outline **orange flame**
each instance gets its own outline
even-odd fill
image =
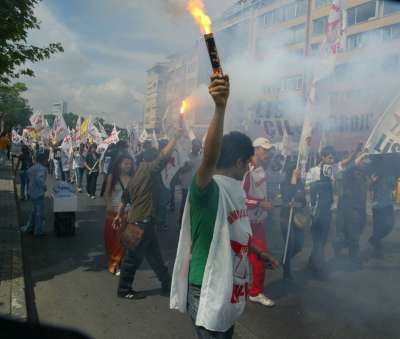
[[[199,25],[203,34],[208,34],[212,33],[212,23],[211,19],[205,12],[205,6],[203,2],[203,0],[189,0],[187,7],[188,10],[192,15],[195,20]]]
[[[183,100],[181,105],[180,114],[183,115],[184,115],[187,109],[188,104],[187,100]]]

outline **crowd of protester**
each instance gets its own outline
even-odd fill
[[[108,272],[119,276],[117,296],[127,299],[142,299],[146,294],[131,289],[136,273],[145,257],[161,283],[163,295],[171,295],[171,308],[189,313],[199,338],[232,338],[234,323],[242,312],[246,299],[271,308],[276,303],[264,294],[266,270],[283,266],[283,279],[289,281],[294,279],[291,260],[302,251],[307,226],[311,229],[312,247],[307,267],[316,279],[326,279],[329,274],[325,254],[334,211],[336,215],[336,234],[332,245],[336,258],[342,258],[345,250],[351,268],[361,269],[360,238],[367,220],[367,193],[372,192],[373,231],[369,241],[374,256],[381,259],[384,255],[383,240],[394,227],[394,207],[393,194],[396,184],[395,176],[377,174],[367,160],[367,156],[361,147],[339,160],[335,149],[329,145],[321,150],[319,163],[308,169],[302,169],[288,156],[279,172],[279,183],[273,192],[278,199],[269,194],[268,168],[276,148],[267,138],[261,137],[252,141],[244,134],[235,131],[223,136],[223,130],[226,104],[229,96],[229,77],[214,77],[210,86],[210,94],[214,100],[216,109],[203,145],[194,138],[188,158],[167,188],[159,175],[165,168],[182,134],[180,127],[171,139],[160,142],[158,150],[150,141],[145,141],[134,152],[124,140],[109,146],[107,150],[99,154],[95,144],[83,143],[67,154],[60,146],[44,150],[37,145],[31,148],[23,146],[15,168],[20,178],[20,200],[31,199],[33,207],[32,215],[26,229],[38,236],[43,235],[44,201],[47,174],[75,185],[78,193],[82,193],[84,181],[88,198],[95,199],[98,194],[105,198],[106,218],[104,228],[105,250],[108,257]],[[168,209],[174,208],[176,187],[180,187],[181,197],[178,219],[180,236],[173,276],[168,272],[158,242],[157,231],[168,231]],[[273,209],[279,210],[281,232],[286,251],[282,264],[270,254],[268,243]],[[8,145],[3,134],[0,140],[0,161],[5,157]],[[98,185],[99,175],[103,181]]]

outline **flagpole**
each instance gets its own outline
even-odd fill
[[[306,33],[305,42],[305,51],[304,55],[306,59],[309,55],[310,43],[311,21],[311,11],[312,1],[308,0],[307,3]],[[287,231],[285,245],[284,253],[282,262],[284,266],[285,265],[287,258],[288,249],[292,225],[292,221],[294,212],[294,207],[290,205],[290,210]],[[305,99],[306,104],[308,107],[309,102],[308,98],[307,87],[306,85],[308,80],[307,67],[304,71],[303,90],[303,95]],[[301,158],[300,154],[302,150],[301,145],[304,137],[305,123],[303,123],[303,129],[301,135],[299,146],[299,150],[297,159],[296,170],[299,170]],[[309,114],[307,109],[306,115]],[[290,202],[293,203],[294,199]]]

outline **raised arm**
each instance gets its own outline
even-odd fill
[[[213,76],[211,79],[211,83],[209,87],[209,92],[215,103],[215,112],[207,132],[204,149],[203,159],[196,176],[196,183],[199,188],[205,188],[211,181],[216,168],[216,165],[220,155],[222,142],[224,122],[226,107],[230,91],[229,77],[227,75],[223,76]]]

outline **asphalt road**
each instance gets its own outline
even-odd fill
[[[35,305],[40,322],[80,329],[94,338],[102,339],[161,338],[194,338],[190,321],[186,316],[169,310],[168,299],[159,295],[159,284],[153,272],[145,265],[136,275],[135,289],[148,291],[148,297],[140,301],[128,301],[117,298],[116,293],[118,278],[108,273],[106,269],[107,260],[103,250],[103,236],[104,208],[101,200],[90,201],[85,195],[79,195],[80,210],[77,215],[78,232],[74,238],[58,238],[53,235],[51,219],[47,224],[48,236],[39,240],[26,235],[24,242],[34,285]],[[296,282],[288,285],[282,281],[280,272],[268,272],[266,287],[267,294],[278,302],[273,310],[249,303],[244,314],[236,327],[236,338],[319,339],[357,339],[400,338],[400,229],[398,224],[385,243],[387,252],[384,260],[371,259],[366,244],[366,238],[371,229],[364,230],[363,247],[364,269],[356,272],[336,268],[333,264],[330,280],[322,282],[313,280],[304,269],[309,247],[293,262]],[[160,240],[168,266],[172,269],[178,233],[175,225],[167,232],[159,232]],[[268,229],[270,247],[276,252],[281,251],[282,243],[278,229]],[[170,215],[170,222],[174,225],[174,215]],[[24,203],[27,212],[29,203]]]

